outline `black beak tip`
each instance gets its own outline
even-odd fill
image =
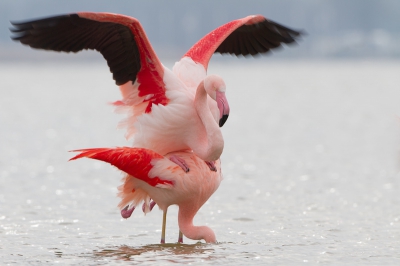
[[[221,119],[219,121],[219,127],[222,127],[225,123],[227,120],[229,115],[223,115]]]

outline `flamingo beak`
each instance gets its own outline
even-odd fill
[[[230,110],[229,105],[224,92],[217,91],[216,94],[216,100],[218,108],[220,112],[219,123],[219,127],[222,127],[227,120],[229,115]]]

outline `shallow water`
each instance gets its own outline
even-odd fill
[[[225,141],[225,150],[222,158],[224,178],[219,189],[201,209],[195,219],[195,224],[210,226],[216,233],[219,244],[209,245],[184,238],[184,244],[178,246],[177,207],[169,208],[167,227],[167,244],[159,245],[162,213],[155,209],[145,216],[136,210],[129,220],[122,219],[117,208],[116,188],[122,176],[117,170],[104,163],[89,160],[69,161],[71,149],[128,145],[122,130],[116,130],[116,125],[123,116],[115,114],[107,103],[119,99],[118,90],[114,85],[105,63],[0,63],[0,260],[4,264],[40,264],[44,262],[87,265],[116,264],[173,264],[177,263],[238,265],[249,264],[294,264],[305,263],[394,265],[400,263],[400,163],[399,151],[400,145],[400,62],[378,61],[336,62],[275,61],[265,58],[257,60],[244,60],[210,63],[210,72],[221,75],[227,83],[231,114],[223,130]]]

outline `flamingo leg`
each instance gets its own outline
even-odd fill
[[[175,155],[171,155],[169,158],[169,160],[173,162],[182,168],[186,173],[190,170],[184,159],[180,158],[180,157]]]
[[[211,171],[217,172],[217,169],[214,162],[212,161],[205,161],[206,165],[207,164]]]
[[[161,239],[160,243],[163,244],[165,243],[165,234],[166,224],[166,220],[167,210],[163,211],[163,217],[162,230]]]
[[[179,243],[183,243],[183,235],[181,231],[179,230],[178,244]]]

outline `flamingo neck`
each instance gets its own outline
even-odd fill
[[[193,218],[197,211],[191,206],[186,207],[182,206],[179,206],[178,221],[179,228],[182,233],[188,238],[194,240],[199,240],[204,239],[208,243],[216,243],[216,238],[214,233],[212,229],[206,226],[193,226]]]
[[[206,132],[206,141],[195,140],[197,145],[192,146],[194,152],[197,156],[206,161],[214,161],[220,158],[224,147],[224,142],[223,138],[222,133],[217,123],[214,118],[208,105],[207,96],[208,95],[204,87],[204,82],[202,81],[199,85],[197,89],[194,101],[195,108],[200,119],[201,120]]]

